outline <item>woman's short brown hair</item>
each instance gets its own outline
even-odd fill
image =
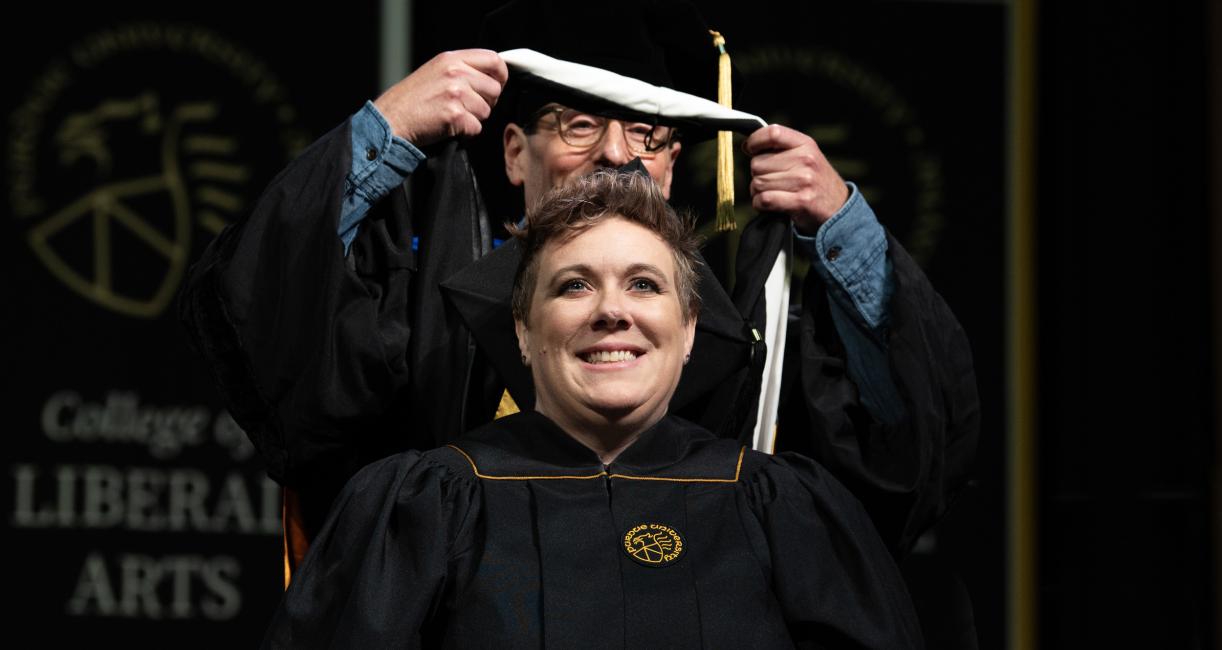
[[[510,226],[509,231],[522,245],[522,256],[515,278],[512,297],[513,318],[526,322],[538,274],[538,255],[546,244],[555,240],[563,243],[609,218],[620,218],[643,226],[660,237],[670,248],[674,257],[678,295],[681,305],[685,305],[684,323],[698,315],[701,304],[697,283],[699,239],[694,235],[694,220],[688,215],[679,216],[671,207],[653,180],[642,173],[613,170],[599,170],[565,186],[551,190],[529,211],[522,227]]]

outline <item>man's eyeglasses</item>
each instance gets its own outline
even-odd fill
[[[575,148],[588,149],[603,141],[611,121],[620,121],[629,149],[634,155],[644,158],[651,158],[668,146],[677,135],[677,130],[671,127],[640,122],[627,122],[581,112],[566,107],[552,106],[540,110],[532,117],[528,131],[532,132],[541,128],[557,130],[562,141]]]

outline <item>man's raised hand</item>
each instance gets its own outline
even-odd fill
[[[848,187],[826,158],[812,138],[796,130],[772,123],[752,133],[744,143],[744,151],[752,157],[750,166],[752,178],[750,186],[753,207],[757,210],[787,214],[801,232],[813,235],[821,225],[837,213],[849,197]]]
[[[495,51],[481,49],[468,49],[441,53],[384,92],[373,104],[390,123],[395,135],[421,147],[452,137],[467,137],[479,134],[482,128],[482,121],[488,118],[508,78],[508,67]]]

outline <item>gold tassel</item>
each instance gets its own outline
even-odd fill
[[[715,230],[719,232],[734,231],[736,227],[733,169],[733,139],[731,131],[718,131],[717,202]],[[718,104],[732,109],[730,58],[725,48],[725,40],[720,33],[710,30],[713,40],[713,45],[719,50],[718,75]]]

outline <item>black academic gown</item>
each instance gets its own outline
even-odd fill
[[[347,257],[336,234],[351,152],[347,122],[314,144],[272,182],[250,216],[221,233],[190,273],[180,298],[180,315],[215,374],[228,408],[256,445],[273,478],[301,493],[307,534],[317,531],[335,494],[362,465],[399,450],[433,448],[491,419],[506,387],[524,411],[534,404],[529,374],[519,363],[508,300],[517,253],[511,244],[492,251],[487,217],[465,153],[453,142],[434,150],[406,184],[372,207]],[[862,501],[889,547],[900,554],[944,512],[965,483],[972,462],[979,423],[975,383],[967,338],[949,310],[896,240],[889,241],[896,284],[884,344],[906,417],[896,422],[880,422],[864,408],[846,370],[844,349],[828,315],[827,293],[814,274],[808,275],[800,319],[791,323],[777,447],[799,450],[822,462]],[[733,297],[703,268],[700,289],[704,302],[691,363],[686,368],[669,409],[723,437],[749,440],[766,348],[750,334],[763,323],[763,283],[779,247],[790,246],[788,220],[763,214],[743,232]]]
[[[920,648],[920,633],[906,590],[891,557],[856,500],[822,466],[798,455],[771,456],[751,451],[678,418],[666,417],[607,466],[542,415],[530,411],[492,422],[442,449],[400,454],[366,467],[347,485],[279,609],[266,639],[266,647],[643,648]]]

